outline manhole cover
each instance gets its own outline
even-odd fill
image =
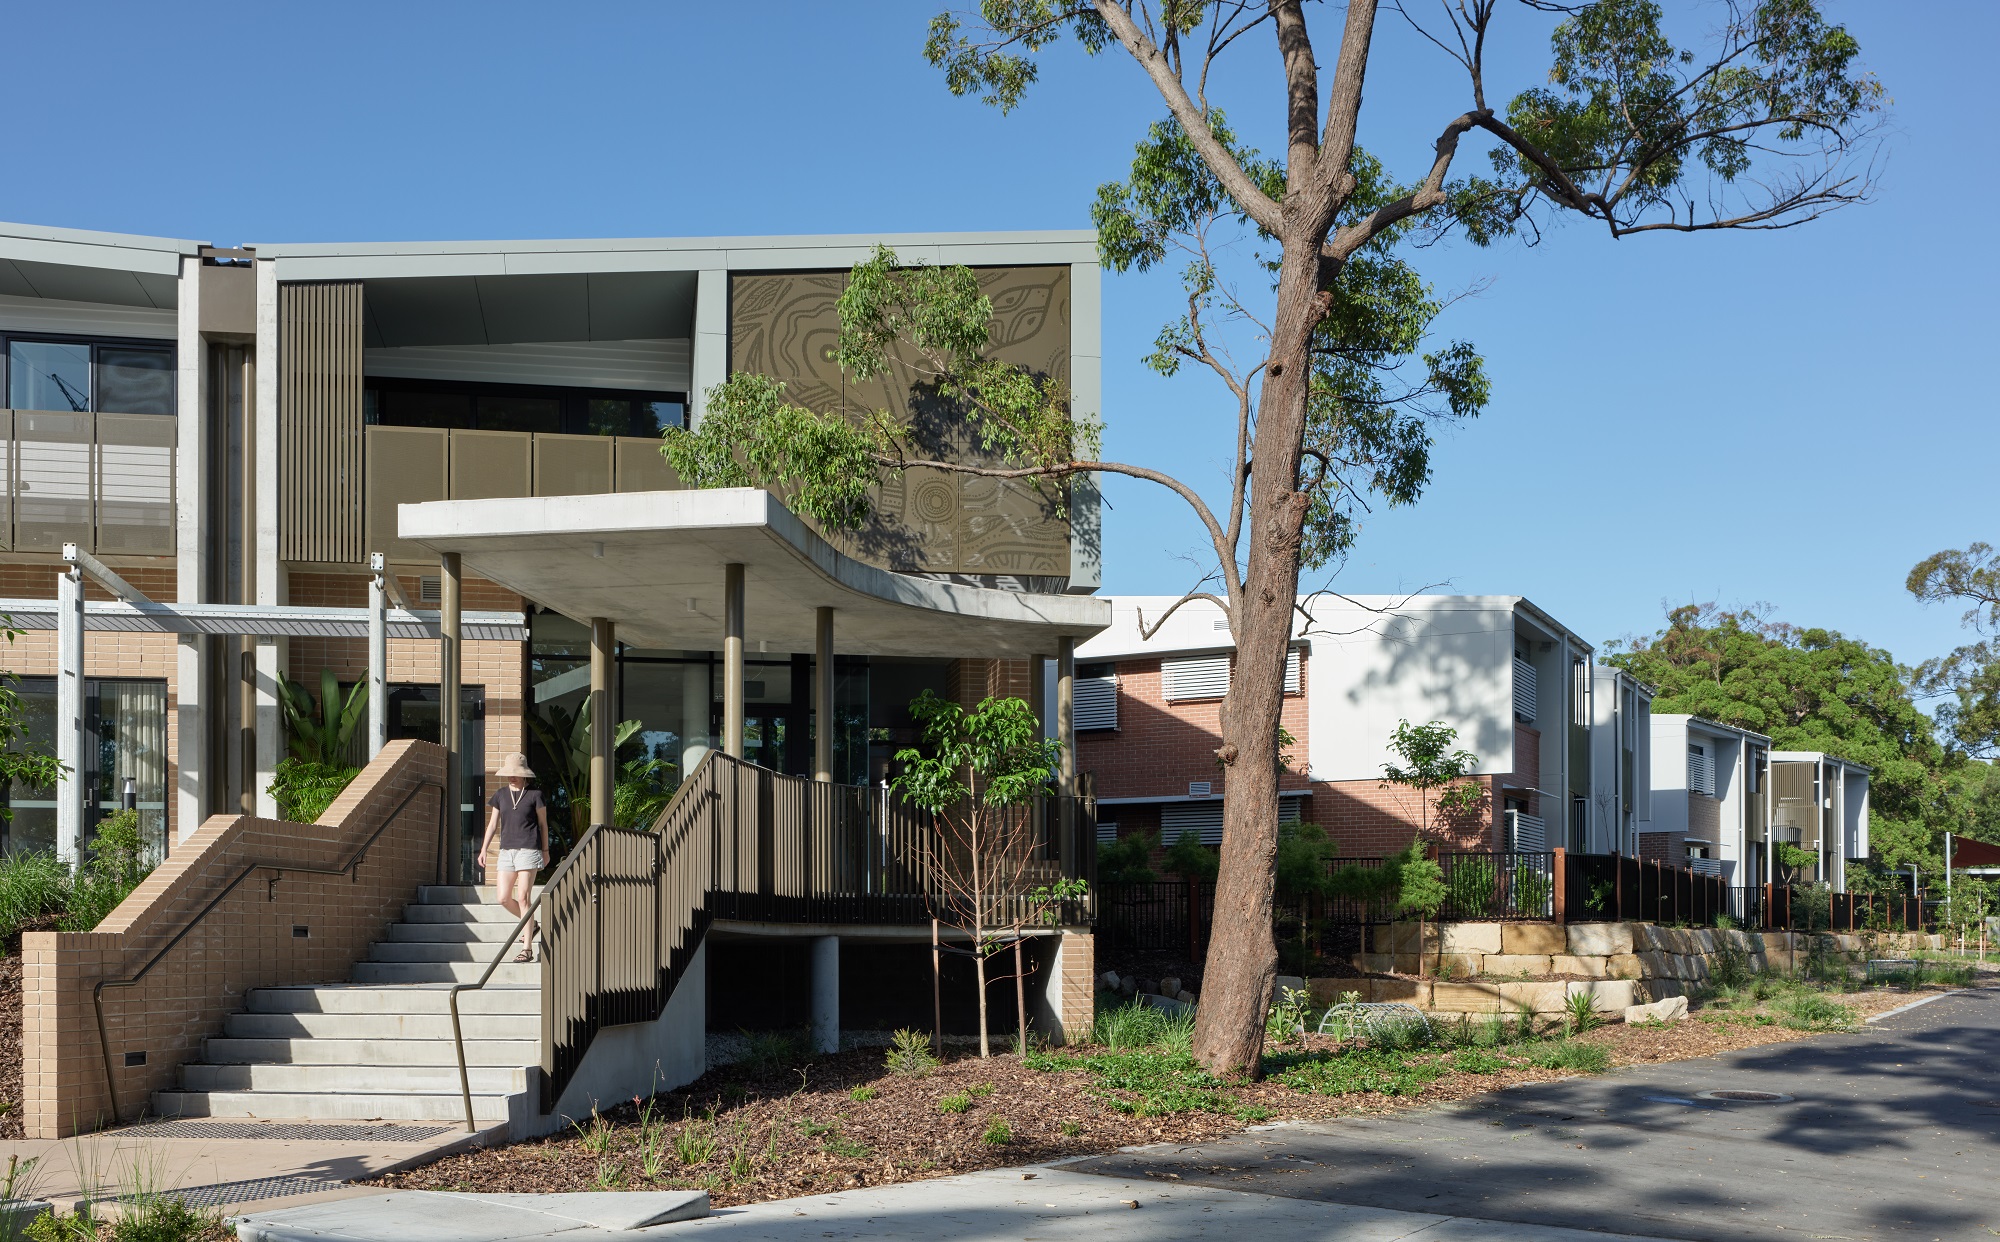
[[[1790,1102],[1795,1098],[1789,1095],[1771,1092],[1751,1090],[1720,1090],[1700,1093],[1699,1098],[1742,1103],[1777,1103]]]

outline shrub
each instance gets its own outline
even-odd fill
[[[1414,1059],[1396,1050],[1370,1048],[1347,1050],[1337,1054],[1305,1061],[1287,1070],[1278,1077],[1279,1082],[1305,1093],[1331,1096],[1372,1092],[1389,1096],[1414,1096],[1443,1073],[1443,1067],[1433,1059]]]
[[[995,1146],[1005,1145],[1013,1141],[1013,1133],[1008,1122],[1003,1117],[995,1116],[990,1119],[981,1137],[983,1142]]]
[[[1508,1059],[1489,1050],[1476,1048],[1463,1048],[1453,1053],[1450,1059],[1451,1068],[1460,1072],[1476,1074],[1490,1074],[1508,1067],[1511,1063]]]
[[[1602,1019],[1597,1007],[1595,994],[1588,992],[1580,992],[1567,995],[1565,1002],[1565,1021],[1570,1034],[1583,1034],[1601,1025]]]
[[[938,1106],[940,1113],[953,1114],[962,1114],[968,1111],[972,1103],[972,1098],[968,1093],[958,1092],[946,1096],[939,1100]]]
[[[69,871],[52,853],[30,852],[0,857],[0,939],[11,941],[25,925],[63,912],[68,905],[71,881]]]
[[[1114,1049],[1132,1049],[1149,1047],[1186,1048],[1191,1038],[1193,1021],[1192,1012],[1172,1013],[1134,1000],[1099,1012],[1093,1027],[1093,1042]]]
[[[1568,1070],[1583,1073],[1600,1073],[1608,1068],[1610,1059],[1608,1051],[1600,1045],[1562,1040],[1556,1040],[1531,1049],[1524,1054],[1528,1063],[1539,1068],[1557,1070]]]
[[[852,1088],[848,1094],[850,1099],[859,1102],[865,1102],[876,1098],[879,1093],[875,1087],[863,1085]]]
[[[1310,994],[1300,989],[1284,988],[1277,1002],[1269,1011],[1266,1027],[1266,1039],[1278,1043],[1286,1043],[1303,1035],[1311,1019]]]
[[[892,1073],[904,1076],[924,1076],[934,1071],[939,1066],[939,1059],[932,1050],[929,1037],[918,1031],[905,1028],[894,1031],[891,1044],[885,1053],[885,1068]]]
[[[1518,913],[1525,915],[1545,915],[1550,912],[1553,887],[1552,877],[1537,869],[1519,867],[1513,872],[1515,905]]]
[[[1483,859],[1462,859],[1452,869],[1446,881],[1450,907],[1461,918],[1493,913],[1498,884],[1498,874],[1493,864]]]
[[[268,791],[277,802],[280,818],[299,823],[314,823],[359,772],[359,768],[307,759],[287,758],[278,764]]]
[[[1814,992],[1803,991],[1775,999],[1771,1005],[1782,1025],[1792,1029],[1805,1030],[1838,1030],[1855,1026],[1855,1014],[1852,1008]]]
[[[1734,990],[1742,987],[1750,978],[1749,958],[1745,952],[1733,945],[1723,945],[1716,950],[1710,965],[1710,982],[1719,989]]]

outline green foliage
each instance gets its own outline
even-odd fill
[[[50,754],[37,749],[32,743],[15,686],[19,678],[9,672],[0,672],[0,789],[31,790],[51,790],[67,769]],[[11,644],[19,631],[12,627],[11,618],[0,616],[0,636]],[[0,798],[0,821],[12,820],[13,810]]]
[[[1772,622],[1756,609],[1722,611],[1711,605],[1688,605],[1669,610],[1666,627],[1647,638],[1612,642],[1607,662],[1658,688],[1652,709],[1658,713],[1687,713],[1768,734],[1776,749],[1822,751],[1870,767],[1870,839],[1876,857],[1892,868],[1914,864],[1934,873],[1941,864],[1942,831],[1963,825],[1965,814],[1959,770],[1965,761],[1942,748],[1932,721],[1914,704],[1905,675],[1889,653],[1833,631]]]
[[[877,1089],[871,1086],[864,1085],[852,1088],[848,1093],[850,1099],[859,1102],[866,1102],[875,1098],[879,1093]]]
[[[1779,1016],[1781,1024],[1791,1029],[1806,1030],[1846,1030],[1858,1024],[1855,1013],[1851,1007],[1832,1000],[1817,992],[1802,990],[1781,996],[1771,1001],[1770,1006]]]
[[[1458,1072],[1484,1075],[1498,1072],[1511,1066],[1512,1062],[1507,1058],[1489,1050],[1480,1048],[1465,1048],[1453,1052],[1449,1058],[1450,1067]]]
[[[1595,995],[1587,992],[1569,994],[1565,1000],[1565,1023],[1570,1034],[1575,1035],[1586,1033],[1602,1024],[1602,1017],[1598,1010]]]
[[[626,761],[620,765],[613,789],[614,824],[622,829],[651,830],[671,800],[679,782],[676,778],[677,765],[661,758],[639,758]]]
[[[592,823],[590,791],[592,704],[587,695],[574,712],[559,705],[550,705],[542,715],[532,711],[525,717],[555,769],[544,783],[563,790],[569,810],[569,832],[560,831],[559,821],[551,823],[551,864],[561,857]],[[644,759],[626,762],[614,777],[613,815],[621,811],[620,784],[628,778],[638,784],[622,805],[635,817],[629,824],[618,820],[619,826],[634,827],[643,822],[646,809],[654,803],[664,785],[670,797],[673,765]],[[640,720],[619,721],[611,737],[613,756],[644,728]]]
[[[280,818],[299,823],[315,823],[320,815],[326,810],[359,772],[360,768],[294,756],[280,761],[274,771],[274,780],[267,790],[276,801]]]
[[[1115,1050],[1154,1048],[1186,1051],[1191,1041],[1193,1018],[1191,1010],[1174,1013],[1134,1000],[1099,1009],[1093,1022],[1092,1043]]]
[[[1427,832],[1432,809],[1445,816],[1464,813],[1480,804],[1485,792],[1475,783],[1465,779],[1477,765],[1477,756],[1468,751],[1451,749],[1456,741],[1456,730],[1440,721],[1414,726],[1401,719],[1392,734],[1388,746],[1401,762],[1384,764],[1383,788],[1398,784],[1418,791],[1420,831]]]
[[[1120,836],[1115,841],[1102,844],[1098,847],[1096,862],[1097,879],[1100,885],[1117,885],[1151,883],[1157,878],[1150,866],[1151,853],[1158,840],[1158,833],[1137,832]]]
[[[1574,1042],[1566,1039],[1548,1042],[1524,1051],[1524,1060],[1539,1068],[1592,1074],[1604,1072],[1610,1065],[1609,1051],[1599,1044]]]
[[[1450,904],[1457,917],[1471,917],[1494,913],[1497,903],[1500,873],[1492,862],[1481,858],[1458,859],[1446,881]]]
[[[938,1103],[938,1108],[941,1113],[948,1114],[962,1114],[968,1111],[972,1104],[972,1098],[968,1093],[958,1092],[942,1097]]]
[[[708,413],[697,430],[666,429],[661,451],[687,484],[696,487],[768,487],[826,528],[855,531],[869,519],[880,482],[915,464],[952,467],[962,452],[1015,467],[1036,483],[1068,475],[1096,457],[1101,429],[1095,420],[1072,417],[1065,380],[988,358],[993,308],[970,267],[903,264],[892,250],[880,246],[853,268],[838,304],[841,325],[833,358],[854,385],[912,375],[911,404],[932,407],[923,417],[884,410],[812,409],[790,400],[782,380],[741,371],[706,393]],[[948,407],[972,441],[961,446],[938,434],[938,406]],[[1051,487],[1045,497],[1058,516],[1066,512],[1067,489]]]
[[[1324,830],[1312,823],[1279,824],[1274,873],[1276,895],[1280,901],[1296,901],[1326,893],[1329,887],[1328,863],[1335,855],[1337,849]]]
[[[1333,1096],[1372,1092],[1388,1096],[1414,1096],[1443,1074],[1443,1067],[1433,1058],[1412,1058],[1400,1049],[1352,1048],[1333,1056],[1308,1060],[1281,1073],[1276,1081],[1304,1093]]]
[[[62,913],[68,905],[71,883],[70,871],[53,853],[23,852],[0,857],[0,941],[12,942],[26,925]]]
[[[1013,1141],[1013,1132],[1008,1122],[1002,1117],[996,1115],[991,1117],[981,1137],[984,1143],[994,1146],[1005,1146]]]
[[[354,683],[344,697],[340,694],[338,679],[332,669],[323,669],[320,676],[320,696],[317,705],[311,693],[302,685],[289,679],[281,670],[278,675],[279,700],[287,728],[290,749],[293,758],[335,767],[343,761],[356,728],[366,715],[369,686],[365,680]]]
[[[1808,876],[1813,875],[1817,871],[1819,860],[1818,853],[1789,842],[1779,841],[1774,843],[1776,860],[1779,864]]]
[[[1964,549],[1939,552],[1914,566],[1907,577],[1906,588],[1922,602],[1957,602],[1971,605],[1962,616],[1962,624],[1985,636],[1981,641],[1958,648],[1946,656],[1927,661],[1914,672],[1914,681],[1922,692],[1948,699],[1936,712],[1941,729],[1969,754],[1990,758],[2000,754],[2000,550],[1980,541]],[[1975,829],[1986,829],[1986,839],[2000,841],[2000,817],[1988,814],[1975,817]],[[1995,784],[1991,768],[1983,783]]]
[[[1201,843],[1198,835],[1190,831],[1184,831],[1166,852],[1163,861],[1167,871],[1186,880],[1205,882],[1214,882],[1219,870],[1219,858],[1216,850]],[[1100,854],[1100,875],[1103,862]]]
[[[1551,908],[1550,904],[1553,893],[1553,876],[1534,868],[1522,866],[1515,869],[1513,876],[1513,885],[1516,908],[1522,914],[1547,913]]]
[[[1425,920],[1433,919],[1449,895],[1439,863],[1422,855],[1423,842],[1415,840],[1401,859],[1397,872],[1399,880],[1396,904],[1398,912],[1415,913]]]
[[[905,1028],[894,1032],[884,1058],[884,1068],[892,1074],[914,1077],[926,1076],[938,1068],[939,1060],[932,1049],[930,1037],[918,1031]]]
[[[1273,1043],[1287,1043],[1302,1038],[1312,1019],[1312,1005],[1309,993],[1300,989],[1284,988],[1269,1011],[1266,1024],[1266,1040]]]
[[[900,750],[895,757],[905,767],[893,785],[905,801],[938,815],[956,814],[962,806],[997,809],[1022,805],[1050,789],[1060,756],[1060,743],[1042,737],[1041,726],[1023,699],[987,697],[972,712],[927,690],[909,705],[923,736],[923,747]]]
[[[138,811],[122,809],[100,820],[90,847],[90,856],[72,880],[66,906],[59,921],[60,930],[85,931],[97,927],[138,885],[158,863],[141,836]]]

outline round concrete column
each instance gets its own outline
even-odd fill
[[[811,1037],[814,1052],[833,1053],[839,1050],[840,1028],[839,1003],[840,942],[838,936],[823,936],[812,940],[811,965],[812,988]]]

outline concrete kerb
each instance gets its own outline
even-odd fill
[[[244,1242],[499,1242],[556,1237],[575,1240],[654,1236],[657,1227],[706,1217],[710,1211],[707,1191],[616,1192],[553,1194],[473,1194],[453,1192],[397,1191],[317,1205],[246,1214],[235,1219],[236,1236]]]

